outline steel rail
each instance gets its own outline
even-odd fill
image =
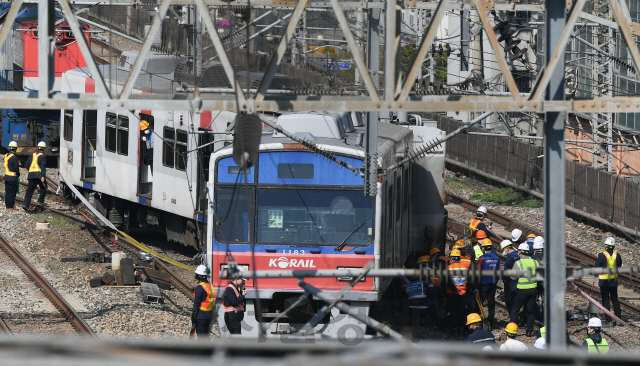
[[[5,319],[0,318],[0,334],[8,335],[12,335],[12,333],[4,320]]]
[[[76,331],[80,334],[96,337],[95,333],[91,329],[87,323],[82,319],[68,303],[57,291],[28,261],[24,256],[7,241],[5,237],[0,234],[0,249],[9,256],[12,261],[18,265],[23,272],[29,277],[58,310],[64,318],[68,320]]]

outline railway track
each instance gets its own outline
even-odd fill
[[[505,230],[510,231],[516,228],[522,230],[524,236],[532,233],[537,236],[542,235],[543,233],[517,221],[508,218],[494,211],[488,210],[487,216],[505,227]],[[569,262],[575,265],[592,267],[595,263],[596,257],[589,253],[570,245],[566,245],[566,257]],[[447,193],[447,200],[463,207],[475,213],[480,205],[453,194]],[[637,276],[623,275],[619,275],[619,282],[626,288],[637,292],[640,287],[640,280]],[[635,315],[640,315],[640,306],[636,305],[624,297],[619,295],[619,301],[622,308]],[[593,286],[583,280],[572,281],[586,293],[595,298],[600,298],[600,292],[595,290]],[[456,226],[467,226],[466,224],[458,222],[454,220],[449,220],[449,223]],[[492,236],[492,240],[499,248],[500,240]],[[504,258],[500,254],[501,262]]]
[[[4,236],[0,235],[0,248],[22,271],[26,276],[30,278],[37,287],[41,290],[44,295],[60,313],[72,326],[79,334],[96,337],[94,333],[91,329],[67,302],[31,264],[8,242]],[[7,333],[9,329],[3,321],[0,328]]]

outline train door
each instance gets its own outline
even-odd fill
[[[152,195],[153,173],[153,167],[154,145],[161,144],[154,130],[154,117],[150,115],[140,113],[140,126],[138,157],[138,188],[137,195],[150,199]],[[171,136],[165,136],[165,140],[171,138]]]
[[[97,110],[85,110],[83,113],[83,128],[82,151],[82,179],[88,182],[95,183],[96,177],[96,160],[97,138]]]
[[[397,268],[402,265],[404,250],[404,246],[402,240],[402,173],[396,170],[395,177],[396,180],[395,185],[395,194],[393,203],[395,215],[394,216],[394,267]]]
[[[204,133],[197,136],[199,141],[198,146],[205,146],[203,148],[196,150],[197,158],[197,181],[198,187],[197,191],[198,199],[197,198],[198,205],[197,209],[203,216],[207,214],[208,206],[208,199],[206,194],[207,184],[209,177],[209,166],[211,154],[214,150],[214,144],[206,146],[208,144],[214,142],[214,134]]]

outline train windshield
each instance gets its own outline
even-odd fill
[[[262,244],[289,244],[337,246],[344,241],[346,245],[354,246],[369,245],[373,239],[373,213],[374,197],[365,196],[361,190],[334,190],[285,188],[237,189],[234,195],[233,188],[217,188],[216,206],[218,221],[216,232],[218,241],[227,243],[256,242]],[[257,206],[247,205],[248,201],[257,202]]]

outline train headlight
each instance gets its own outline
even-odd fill
[[[61,43],[62,41],[62,37],[60,36],[56,36],[55,38],[55,42],[57,43]]]
[[[351,276],[344,276],[340,277],[337,277],[337,280],[341,282],[349,282],[355,279],[355,277]],[[336,269],[341,270],[354,270],[359,271],[357,270],[362,270],[362,267],[339,267]],[[366,277],[364,277],[359,280],[359,282],[364,282],[366,281]]]

